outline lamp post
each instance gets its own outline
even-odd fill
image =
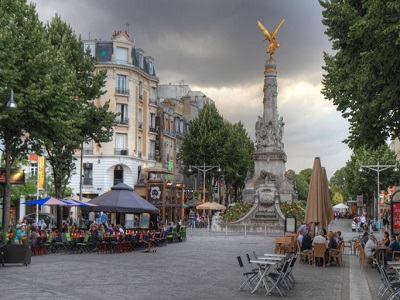
[[[205,161],[203,164],[204,165],[189,165],[189,167],[188,171],[191,172],[192,172],[192,168],[196,169],[201,172],[203,173],[203,199],[202,201],[204,204],[205,200],[205,189],[206,191],[205,182],[205,178],[206,172],[211,170],[215,168],[219,168],[217,170],[218,172],[222,172],[221,171],[220,165],[205,165]]]
[[[6,172],[5,182],[4,187],[3,210],[3,222],[2,226],[3,230],[3,236],[4,240],[6,240],[9,223],[10,207],[10,185],[11,163],[11,148],[10,150],[11,145],[10,138],[11,140],[10,133],[8,128],[4,128],[4,140],[5,144],[4,145]],[[11,88],[9,101],[7,102],[6,107],[7,110],[17,110],[17,105],[14,100],[14,96],[13,91]]]
[[[398,169],[396,165],[380,165],[378,160],[378,163],[375,165],[364,165],[360,164],[359,171],[362,172],[363,170],[363,168],[367,168],[376,172],[377,172],[377,214],[374,213],[374,216],[377,221],[379,221],[380,205],[380,201],[379,197],[380,193],[380,172],[390,168],[393,168],[394,171],[398,171]]]

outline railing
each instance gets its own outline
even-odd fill
[[[157,100],[155,99],[149,99],[149,104],[153,105],[157,105]]]
[[[138,151],[138,157],[141,158],[142,156],[142,152],[140,151]]]
[[[138,125],[139,129],[142,129],[142,122],[138,122]]]
[[[93,183],[93,178],[84,178],[83,181],[83,185],[92,185]]]
[[[148,159],[151,160],[155,160],[155,154],[153,153],[149,153],[148,155]]]
[[[117,155],[128,155],[128,149],[120,148],[115,148],[114,150],[114,154]]]
[[[82,151],[82,153],[88,155],[92,155],[93,153],[93,148],[86,148],[85,150],[85,147]]]
[[[129,123],[129,118],[123,118],[117,117],[115,121],[116,121],[117,124],[128,125]]]
[[[155,127],[150,126],[149,128],[149,132],[156,133],[157,133],[157,128]]]
[[[139,100],[143,101],[143,95],[139,95]]]
[[[129,95],[130,94],[129,89],[123,88],[121,88],[117,87],[116,90],[116,94],[127,95]]]

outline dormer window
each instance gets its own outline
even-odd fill
[[[118,63],[127,64],[128,62],[128,50],[127,48],[117,47],[116,56],[116,62]]]
[[[154,74],[153,69],[153,61],[151,60],[149,60],[148,69],[149,67],[149,75],[153,75]]]
[[[90,51],[90,55],[92,56],[95,56],[95,43],[93,42],[84,42],[84,50],[86,53],[88,47]]]
[[[139,52],[139,68],[142,69],[143,69],[143,54]]]

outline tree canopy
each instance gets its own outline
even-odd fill
[[[213,103],[209,104],[205,104],[200,112],[199,117],[194,119],[189,132],[184,138],[179,153],[180,160],[183,160],[185,166],[194,165],[219,165],[222,171],[219,175],[214,169],[207,173],[208,182],[211,183],[211,177],[224,177],[225,181],[225,186],[233,185],[236,191],[243,187],[245,179],[248,169],[252,167],[254,145],[241,122],[232,124],[224,120]]]
[[[323,81],[324,87],[322,91],[326,99],[330,100],[350,123],[350,133],[345,142],[353,149],[366,145],[372,149],[384,144],[393,131],[394,136],[400,137],[400,107],[398,103],[400,96],[400,40],[400,2],[396,0],[351,0],[319,0],[323,9],[323,24],[327,26],[326,34],[332,42],[333,54],[324,53],[325,66],[322,68],[326,71]]]

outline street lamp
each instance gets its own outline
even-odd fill
[[[202,172],[203,174],[203,204],[205,201],[205,178],[206,172],[218,167],[217,172],[221,172],[222,171],[220,167],[220,165],[205,165],[205,161],[203,164],[204,165],[189,165],[189,169],[187,170],[191,173],[193,171],[192,168],[197,169],[197,170]]]
[[[390,168],[393,168],[393,171],[398,171],[398,169],[396,165],[380,165],[378,160],[378,162],[377,165],[364,165],[360,164],[359,171],[362,172],[363,170],[363,168],[367,168],[376,172],[377,172],[377,215],[375,216],[377,220],[378,221],[379,221],[380,205],[380,198],[379,200],[380,192],[380,172]]]
[[[5,142],[4,146],[5,156],[4,154],[6,169],[6,175],[4,187],[3,210],[3,235],[4,241],[7,236],[7,232],[9,224],[10,206],[10,187],[11,165],[11,150],[10,133],[8,128],[4,128],[4,142]],[[14,100],[14,96],[13,91],[11,88],[9,100],[6,105],[6,109],[11,111],[17,109],[17,105]]]

